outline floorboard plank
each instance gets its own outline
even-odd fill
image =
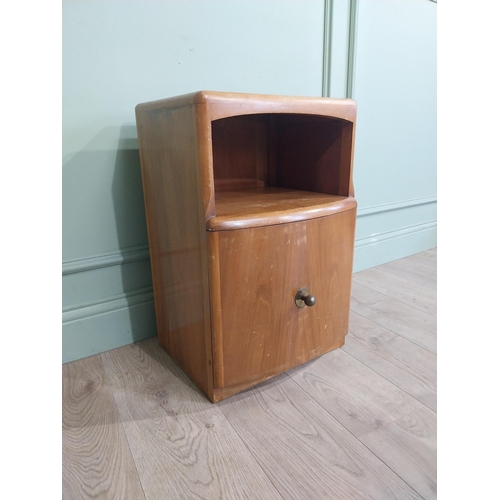
[[[404,259],[408,265],[417,266],[427,266],[435,272],[437,268],[437,252],[429,250],[417,253],[404,258]]]
[[[391,499],[420,498],[420,496],[387,467],[285,373],[265,383],[219,403],[221,409],[245,442],[285,499],[301,500],[334,498],[338,500]]]
[[[62,498],[68,500],[91,499],[145,499],[136,469],[118,416],[113,397],[106,383],[100,355],[65,364],[62,368],[63,402],[62,421],[63,435],[62,460]]]
[[[391,331],[436,354],[436,337],[437,333],[436,328],[436,317],[425,313],[399,301],[386,296],[374,290],[356,282],[352,283],[351,310],[365,317]]]
[[[345,344],[342,349],[410,395],[436,412],[437,406],[437,359],[436,355],[372,322],[356,313],[351,311],[349,331]]]
[[[436,301],[437,303],[437,294],[436,290],[390,273],[384,271],[380,268],[372,268],[353,275],[353,281],[359,284],[363,285],[420,310],[428,314],[436,316],[437,312]]]
[[[435,290],[437,285],[437,268],[435,263],[430,265],[428,261],[432,262],[432,255],[429,256],[429,260],[422,262],[422,258],[421,254],[415,254],[417,255],[407,257],[378,266],[378,268],[386,272],[391,273],[414,282]]]
[[[425,406],[399,420],[362,437],[362,441],[393,470],[426,499],[435,499],[437,489],[436,440],[437,429],[436,414]]]
[[[415,255],[421,255],[423,260],[424,260],[430,264],[428,265],[435,266],[433,267],[437,269],[437,247],[435,247],[435,248],[424,251],[417,254]]]
[[[226,419],[218,406],[210,403],[173,362],[158,344],[156,338],[102,354],[107,374],[110,379],[120,415],[144,489],[147,500],[180,499],[236,499],[245,498],[282,499],[277,491]]]
[[[361,436],[398,419],[420,406],[422,404],[342,350],[338,349],[326,354],[315,360],[298,367],[288,372],[291,378],[295,381],[322,406],[351,432],[357,437]]]

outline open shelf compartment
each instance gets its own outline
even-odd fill
[[[211,125],[215,206],[215,217],[208,221],[207,228],[213,230],[282,223],[327,215],[356,206],[354,199],[348,200],[350,196],[353,123],[349,121],[320,115],[291,113],[264,113],[260,114],[234,116],[213,121]]]

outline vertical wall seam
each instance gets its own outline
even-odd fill
[[[324,5],[324,22],[323,45],[322,91],[322,97],[330,97],[331,89],[331,59],[332,37],[333,11],[333,0],[325,0]]]
[[[347,71],[346,86],[346,98],[353,98],[354,90],[355,57],[357,20],[358,6],[358,0],[350,0],[349,24],[348,41]]]

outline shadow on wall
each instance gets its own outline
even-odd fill
[[[149,255],[140,164],[135,123],[127,123],[121,126],[104,127],[84,146],[64,157],[62,186],[64,259],[63,264],[63,352],[66,360],[77,359],[156,335]]]
[[[86,145],[63,158],[63,208],[64,260],[86,259],[107,253],[125,252],[136,246],[147,245],[147,236],[137,140],[135,123],[118,126],[103,127]]]
[[[155,317],[142,183],[135,122],[116,126],[104,127],[83,146],[78,145],[63,158],[62,195],[63,217],[63,333],[62,338],[63,362],[67,362],[155,336],[157,331]]]
[[[143,193],[137,135],[135,124],[125,124],[120,127],[112,182],[112,196],[119,247],[122,252],[147,242],[147,235]]]
[[[127,292],[128,310],[133,343],[141,340],[156,335],[156,321],[154,315],[151,272],[149,257],[149,249],[147,245],[136,243],[147,239],[147,231],[136,125],[134,124],[123,124],[120,129],[112,185],[112,195],[119,248],[122,253],[124,261],[121,267],[123,289]],[[147,287],[137,288],[141,284],[146,283]]]

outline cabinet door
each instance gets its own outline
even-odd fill
[[[214,362],[215,386],[221,388],[247,387],[318,356],[343,344],[348,327],[353,255],[355,216],[357,210],[353,209],[336,215],[287,224],[210,233],[212,260],[217,259],[218,266],[212,266],[212,278],[215,282],[212,306],[214,333]],[[308,287],[316,299],[316,305],[299,308],[295,302],[296,292],[303,287]]]

